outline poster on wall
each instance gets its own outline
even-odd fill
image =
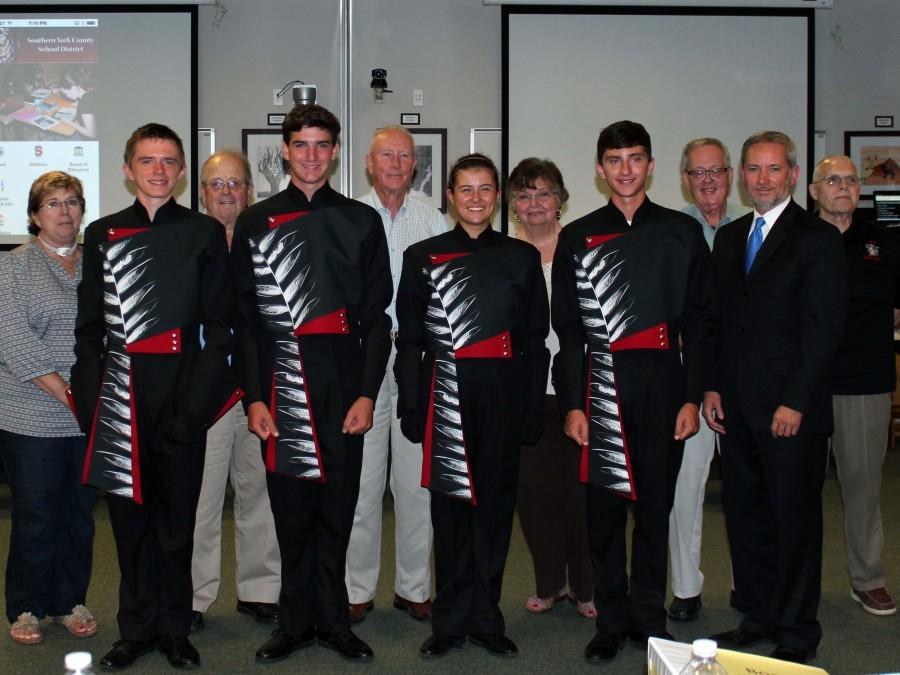
[[[446,180],[446,161],[447,129],[407,129],[412,134],[415,144],[416,168],[410,191],[411,195],[435,207],[445,214],[447,210],[445,186]]]
[[[853,160],[860,175],[860,200],[859,207],[872,207],[873,193],[877,190],[900,190],[900,131],[845,131],[844,136],[845,154]]]
[[[250,164],[253,180],[253,199],[257,202],[274,195],[287,187],[290,177],[281,154],[282,134],[281,129],[242,129],[242,149]]]

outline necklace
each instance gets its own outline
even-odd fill
[[[77,250],[78,246],[76,243],[69,247],[55,247],[49,244],[39,236],[36,237],[47,250],[61,257],[66,258],[72,257]]]

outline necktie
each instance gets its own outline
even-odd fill
[[[758,217],[755,222],[754,228],[748,241],[745,258],[745,274],[749,274],[751,268],[755,258],[763,243],[763,236],[762,229],[765,225],[765,219],[762,217]]]

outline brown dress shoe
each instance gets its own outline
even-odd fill
[[[414,619],[421,621],[429,621],[431,617],[432,600],[427,599],[423,602],[415,602],[408,600],[395,593],[393,605],[396,609],[405,611]]]
[[[898,613],[896,604],[890,595],[884,587],[881,587],[866,591],[851,589],[851,598],[858,603],[867,612],[873,615],[880,616],[886,616]]]
[[[374,609],[374,600],[363,603],[349,603],[349,616],[351,623],[360,623],[366,618],[366,614]]]

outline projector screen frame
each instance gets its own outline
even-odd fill
[[[32,4],[0,4],[0,14],[99,14],[185,14],[189,17],[190,51],[190,62],[189,66],[190,90],[188,96],[190,107],[188,128],[175,130],[184,140],[190,142],[190,151],[185,158],[188,171],[185,190],[189,194],[190,208],[197,210],[199,204],[198,181],[198,137],[199,116],[198,93],[198,61],[199,57],[198,34],[198,6],[187,2],[175,4],[130,4],[126,1],[106,4],[89,3],[85,4],[41,4],[40,2]],[[27,241],[28,237],[16,235],[4,235],[0,240],[0,251],[9,250]],[[135,127],[155,120],[135,118]],[[122,138],[119,142],[123,149],[127,138]],[[119,166],[114,170],[119,171]]]
[[[804,181],[808,182],[814,167],[815,103],[815,8],[713,7],[678,7],[623,5],[609,6],[562,5],[558,6],[540,5],[502,5],[501,10],[501,144],[502,154],[500,170],[502,180],[507,177],[511,168],[509,160],[510,153],[509,138],[510,116],[510,18],[517,15],[582,15],[675,16],[780,17],[803,18],[806,23],[806,84],[805,89],[806,103],[806,175],[801,175],[793,197],[808,208],[812,207],[813,202],[806,189],[801,189]],[[500,210],[500,229],[504,232],[508,231],[507,201],[503,200]],[[732,153],[732,162],[737,175],[739,167],[739,148],[733,148]],[[738,190],[738,179],[736,175],[733,191]],[[595,143],[596,137],[589,142]]]

